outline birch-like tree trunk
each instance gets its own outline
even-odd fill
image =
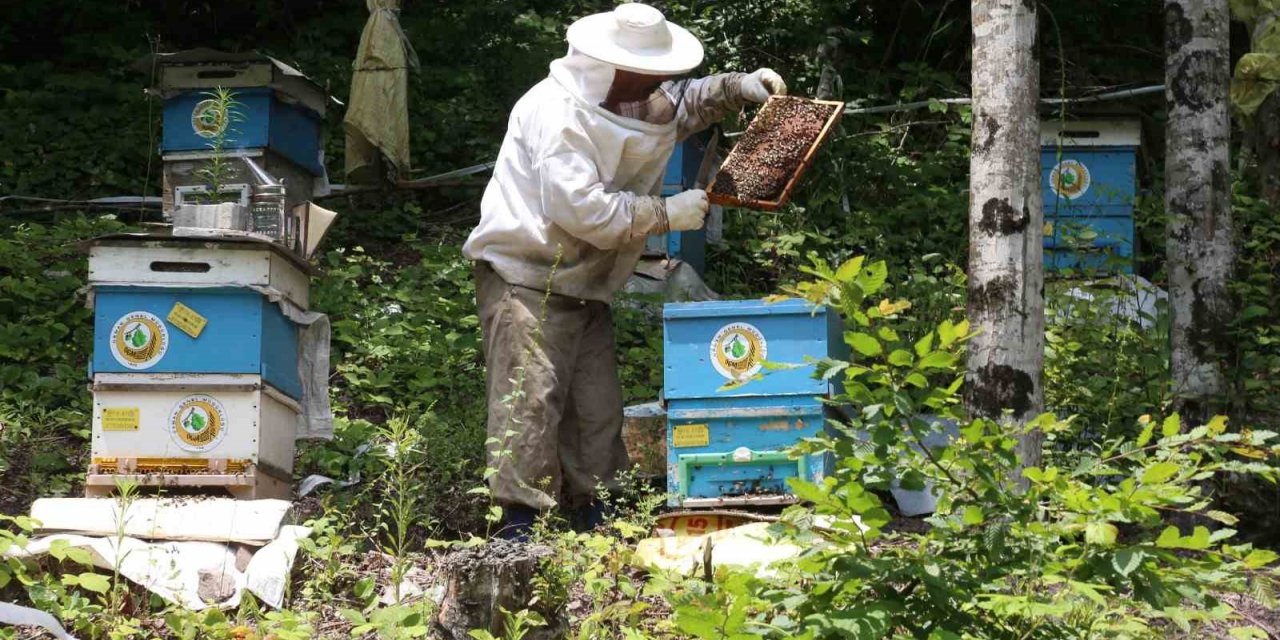
[[[1230,118],[1228,108],[1229,68],[1229,28],[1227,0],[1166,0],[1165,9],[1167,127],[1166,132],[1166,209],[1168,217],[1167,255],[1171,314],[1171,374],[1176,404],[1182,411],[1197,417],[1223,399],[1226,389],[1223,361],[1230,348],[1226,328],[1235,313],[1227,288],[1234,267],[1235,257],[1230,189],[1229,150]]]
[[[1020,424],[1042,412],[1043,403],[1042,375],[1044,344],[1043,262],[1042,234],[1043,218],[1039,155],[1037,21],[1035,0],[973,0],[972,7],[973,41],[972,95],[973,125],[970,171],[968,316],[977,335],[969,344],[965,402],[972,414],[999,419],[1009,411],[1008,420]],[[1019,453],[1025,467],[1039,465],[1042,435],[1035,432],[1022,440]]]

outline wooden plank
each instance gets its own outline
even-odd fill
[[[778,198],[772,201],[745,199],[714,192],[715,186],[721,174],[717,174],[707,189],[709,201],[713,204],[748,208],[766,211],[776,211],[788,202],[800,179],[812,165],[818,151],[830,136],[843,113],[845,106],[844,102],[817,100],[808,100],[813,104],[834,106],[833,111],[797,166]],[[779,96],[771,96],[766,104],[748,126],[748,132],[760,121],[760,117]],[[720,166],[728,164],[738,151],[736,146]]]
[[[86,476],[85,496],[91,498],[107,497],[113,494],[120,481],[134,482],[143,487],[170,488],[204,488],[225,490],[238,500],[288,500],[292,498],[292,489],[289,481],[277,477],[251,464],[245,473],[235,474],[174,474],[168,475],[139,473],[113,474],[91,473]]]

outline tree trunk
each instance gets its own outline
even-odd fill
[[[972,4],[973,42],[973,126],[970,171],[968,315],[976,334],[969,347],[965,400],[970,413],[1020,424],[1041,413],[1043,405],[1042,379],[1044,340],[1043,261],[1042,237],[1043,209],[1040,184],[1038,95],[1039,85],[1036,3],[1032,0],[975,0]],[[1043,435],[1035,432],[1024,437],[1018,450],[1024,467],[1039,465]]]
[[[1224,398],[1226,386],[1223,362],[1230,342],[1225,329],[1234,314],[1227,287],[1234,267],[1234,235],[1231,214],[1229,155],[1230,122],[1228,108],[1229,72],[1228,45],[1229,30],[1227,0],[1167,0],[1165,4],[1166,30],[1166,96],[1168,112],[1166,136],[1166,209],[1169,221],[1167,248],[1171,317],[1171,372],[1176,408],[1199,420]]]
[[[529,630],[524,640],[548,640],[565,636],[564,620],[560,616],[537,610],[547,607],[549,603],[535,603],[535,580],[539,572],[539,563],[544,561],[554,553],[549,547],[494,539],[483,546],[467,548],[444,556],[439,565],[445,590],[434,620],[437,633],[447,640],[470,640],[472,630],[485,630],[498,637],[506,637],[508,616],[526,609],[533,609],[542,615],[546,624]]]
[[[1275,210],[1280,210],[1280,90],[1271,94],[1255,114],[1251,136],[1258,167],[1262,197]]]

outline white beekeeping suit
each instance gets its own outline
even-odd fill
[[[668,23],[657,9],[634,3],[576,21],[569,29],[570,54],[553,62],[549,75],[517,101],[481,209],[481,221],[463,247],[464,256],[476,261],[477,299],[484,340],[489,401],[490,485],[493,498],[506,509],[506,536],[523,537],[537,512],[560,505],[587,511],[579,523],[598,523],[600,511],[592,502],[598,485],[608,486],[628,459],[621,439],[622,401],[609,303],[634,271],[648,234],[700,228],[708,208],[706,193],[695,189],[664,199],[659,196],[665,168],[676,142],[722,118],[728,112],[786,90],[779,76],[768,70],[662,83],[700,65],[703,47],[689,32]]]

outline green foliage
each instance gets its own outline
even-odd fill
[[[5,267],[0,273],[0,402],[26,401],[51,408],[68,405],[85,406],[86,397],[82,386],[92,334],[92,310],[87,307],[83,289],[87,273],[86,253],[76,244],[99,235],[122,231],[127,228],[112,216],[96,217],[69,215],[44,224],[32,222],[0,227],[0,263]]]
[[[237,134],[236,124],[245,121],[240,102],[236,100],[234,92],[225,88],[219,87],[211,91],[205,93],[209,106],[200,114],[202,126],[213,134],[209,137],[208,145],[211,156],[208,162],[197,171],[197,175],[206,181],[206,201],[214,203],[219,202],[226,182],[232,173],[234,160],[228,158],[224,155],[227,139]]]
[[[89,395],[83,390],[92,338],[92,310],[87,307],[84,289],[87,269],[86,255],[77,242],[128,228],[112,216],[93,217],[76,214],[57,217],[48,223],[29,222],[0,227],[0,325],[0,453],[0,513],[20,513],[37,493],[48,496],[66,495],[77,485],[83,472],[89,434]]]
[[[1164,407],[1168,400],[1168,351],[1169,319],[1167,305],[1163,300],[1156,301],[1154,291],[1134,288],[1126,277],[1098,281],[1060,280],[1046,284],[1046,344],[1044,382],[1047,406],[1060,413],[1074,415],[1082,446],[1088,446],[1104,438],[1127,434],[1134,435],[1135,421],[1151,407]],[[1133,317],[1127,317],[1116,310],[1132,310]],[[1099,359],[1104,357],[1107,366],[1099,367]]]
[[[815,375],[841,378],[845,390],[834,402],[860,408],[832,425],[832,433],[798,447],[802,453],[835,452],[836,471],[818,483],[792,480],[792,489],[810,505],[790,508],[774,533],[794,538],[807,552],[771,579],[727,571],[695,595],[675,596],[679,628],[699,638],[763,636],[782,638],[1136,638],[1161,636],[1171,626],[1189,633],[1208,621],[1229,619],[1231,611],[1219,594],[1238,590],[1272,594],[1280,581],[1273,552],[1234,542],[1235,529],[1170,525],[1169,518],[1197,518],[1233,526],[1236,518],[1215,508],[1203,482],[1223,474],[1256,475],[1276,480],[1276,469],[1257,461],[1280,452],[1276,433],[1268,431],[1227,432],[1225,417],[1185,429],[1175,413],[1158,422],[1144,415],[1137,435],[1110,438],[1060,456],[1051,447],[1043,466],[1020,472],[1030,485],[1022,489],[1016,448],[1022,429],[1044,431],[1051,442],[1075,436],[1076,424],[1045,414],[1019,430],[985,420],[963,421],[958,413],[959,349],[968,336],[967,323],[946,321],[911,341],[904,340],[894,316],[907,302],[875,301],[883,285],[883,263],[855,258],[834,269],[818,262],[810,271],[818,278],[788,289],[838,310],[845,317],[853,359],[821,361]],[[909,491],[930,487],[937,493],[938,509],[921,534],[894,530],[882,496],[895,482]],[[944,433],[949,420],[958,427],[943,446],[932,445],[926,436]]]

